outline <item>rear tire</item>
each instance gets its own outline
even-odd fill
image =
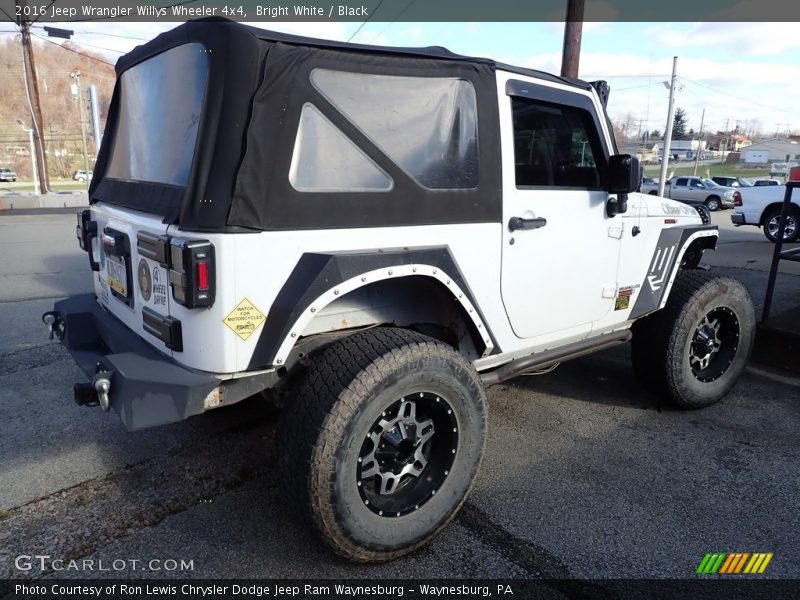
[[[633,328],[632,354],[633,368],[638,380],[646,389],[684,409],[696,409],[714,404],[729,393],[742,372],[751,353],[755,335],[755,312],[749,293],[742,283],[732,278],[716,276],[703,271],[687,270],[678,273],[666,305],[663,309],[636,322]]]
[[[794,206],[790,206],[787,216],[787,220],[784,235],[784,243],[792,243],[797,241],[800,236],[800,210],[797,210]],[[764,217],[763,224],[763,229],[765,236],[770,242],[775,243],[777,240],[780,222],[781,208],[779,207],[770,210]]]
[[[360,332],[326,346],[312,356],[296,387],[296,396],[286,407],[281,460],[282,480],[287,498],[300,509],[311,526],[336,553],[359,562],[387,561],[407,554],[427,543],[453,519],[466,497],[479,467],[486,436],[485,394],[479,377],[473,366],[455,350],[435,339],[402,329],[376,328]]]

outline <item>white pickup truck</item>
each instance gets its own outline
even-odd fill
[[[774,243],[777,239],[782,204],[786,190],[784,185],[778,186],[761,186],[746,188],[741,188],[734,192],[734,213],[730,215],[732,223],[737,226],[747,225],[761,226],[767,239]],[[794,195],[789,209],[784,234],[784,242],[796,242],[800,236],[800,197]]]

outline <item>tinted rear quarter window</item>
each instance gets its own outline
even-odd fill
[[[111,178],[183,186],[187,185],[197,139],[208,74],[208,58],[204,46],[198,43],[188,43],[173,48],[131,67],[121,74],[118,118],[110,160],[105,176]]]

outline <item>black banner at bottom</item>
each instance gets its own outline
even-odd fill
[[[124,599],[145,598],[155,600],[189,599],[220,600],[224,599],[261,600],[265,598],[298,598],[319,600],[412,598],[417,599],[445,598],[469,600],[483,598],[548,598],[593,599],[618,598],[679,599],[683,598],[768,599],[796,597],[800,592],[800,580],[711,578],[707,579],[599,580],[557,579],[527,580],[369,580],[365,579],[343,580],[321,579],[247,580],[156,580],[126,579],[61,580],[49,579],[0,581],[0,599],[17,600],[40,599],[49,600]]]

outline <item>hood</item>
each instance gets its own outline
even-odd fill
[[[628,204],[628,210],[623,216],[630,218],[653,217],[685,217],[701,220],[698,214],[693,207],[687,204],[661,197],[648,194],[634,193],[629,195]]]

